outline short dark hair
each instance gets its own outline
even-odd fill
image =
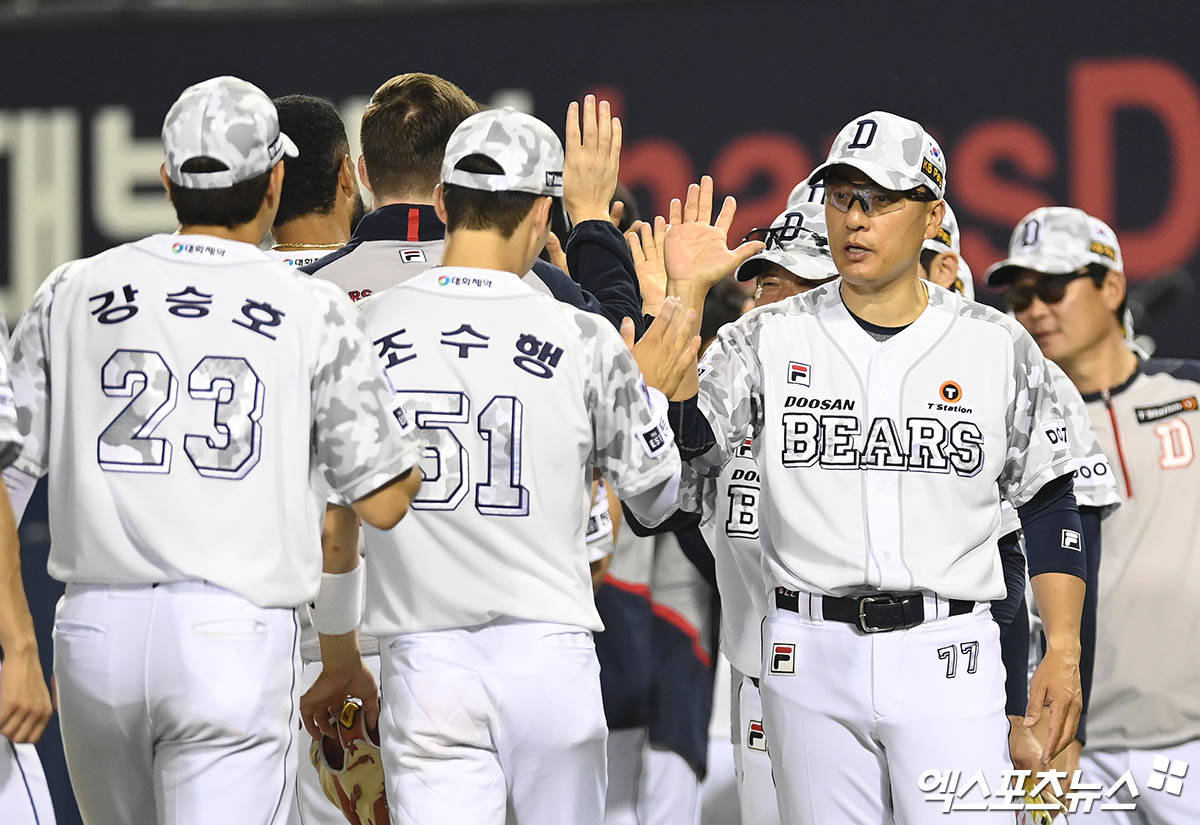
[[[272,170],[268,170],[260,175],[235,184],[231,187],[216,189],[192,189],[169,182],[169,195],[180,226],[223,226],[230,229],[250,222],[257,216],[266,195]],[[228,168],[222,161],[209,157],[196,157],[185,161],[180,168],[183,173],[196,173],[222,171]]]
[[[506,191],[494,192],[472,189],[452,184],[444,184],[444,196],[448,232],[460,229],[494,231],[509,239],[518,226],[529,214],[540,196],[531,193]],[[503,169],[497,162],[480,153],[465,156],[454,168],[465,171],[486,174],[503,174]]]
[[[1105,279],[1110,271],[1110,267],[1099,263],[1089,263],[1086,268],[1088,277],[1092,280],[1097,289],[1101,288]],[[1128,287],[1119,306],[1115,311],[1115,315],[1118,325],[1124,329],[1125,323],[1125,314],[1128,303]]]
[[[274,224],[279,226],[304,215],[329,213],[335,204],[342,158],[349,154],[349,144],[344,125],[337,110],[330,101],[315,96],[296,94],[274,99],[281,130],[295,142],[299,150],[299,156],[285,158],[285,175],[278,212]]]
[[[391,78],[376,90],[362,115],[360,137],[363,155],[372,189],[378,193],[398,194],[426,190],[431,192],[438,182],[446,145],[455,129],[468,117],[480,111],[481,107],[456,85],[437,76],[423,73],[408,73]]]

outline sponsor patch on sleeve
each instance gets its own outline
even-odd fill
[[[1065,421],[1062,418],[1054,419],[1042,425],[1043,431],[1048,441],[1055,447],[1066,447],[1068,444],[1067,427]]]
[[[1061,545],[1063,549],[1078,551],[1082,551],[1082,541],[1080,533],[1076,531],[1068,529],[1063,529],[1061,533]]]
[[[660,421],[657,421],[637,434],[637,440],[646,454],[652,458],[656,458],[666,450],[668,445],[668,440]]]

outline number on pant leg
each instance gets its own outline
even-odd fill
[[[959,653],[967,657],[966,673],[971,674],[977,673],[979,645],[979,641],[971,641],[955,645],[950,645],[938,648],[937,653],[940,660],[946,661],[946,679],[954,678],[957,674],[957,662]]]

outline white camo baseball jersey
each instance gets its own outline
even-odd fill
[[[35,478],[49,472],[52,545],[48,571],[60,581],[91,584],[141,584],[201,580],[229,590],[262,607],[293,607],[316,596],[321,575],[320,525],[325,505],[318,479],[347,501],[363,497],[412,467],[420,458],[420,442],[399,424],[396,404],[350,303],[339,290],[274,262],[253,246],[206,236],[156,235],[59,268],[45,282],[13,333],[12,370],[25,448],[14,467]]]
[[[1047,358],[1045,363],[1053,387],[1063,410],[1071,453],[1075,460],[1074,494],[1078,505],[1101,509],[1101,517],[1109,516],[1121,503],[1121,495],[1111,466],[1095,434],[1087,408],[1081,394],[1062,369]],[[1015,509],[1006,500],[1002,505],[1002,526],[999,534],[1003,535],[1021,529],[1020,519]]]
[[[501,617],[602,629],[593,599],[584,532],[588,517],[593,467],[626,500],[659,487],[679,472],[679,458],[669,429],[654,416],[638,367],[618,334],[603,317],[588,314],[541,295],[515,274],[442,266],[358,304],[389,379],[425,440],[424,483],[412,506],[416,513],[388,533],[366,528],[369,570],[364,630],[377,636],[480,625]]]
[[[761,662],[761,622],[767,611],[764,563],[759,534],[758,503],[761,492],[758,468],[753,457],[752,439],[747,438],[735,451],[717,479],[709,479],[705,485],[701,528],[706,542],[714,556],[717,583],[721,601],[721,648],[735,669],[741,673],[757,677]]]
[[[905,332],[881,343],[864,331],[844,307],[837,281],[756,311],[723,328],[705,356],[698,404],[717,436],[714,448],[690,464],[707,475],[716,475],[750,436],[761,476],[760,537],[773,584],[801,592],[840,596],[870,588],[886,591],[926,590],[946,598],[987,601],[1005,596],[1005,587],[995,543],[999,536],[1001,495],[1016,507],[1026,502],[1047,482],[1074,469],[1061,408],[1055,396],[1042,355],[1028,334],[1013,319],[928,283],[929,306]],[[942,502],[951,500],[957,505],[949,512]]]

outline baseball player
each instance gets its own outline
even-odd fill
[[[317,529],[329,490],[366,522],[385,529],[402,517],[419,482],[419,441],[396,404],[349,302],[332,286],[312,282],[255,248],[274,220],[284,174],[280,159],[298,153],[264,92],[237,77],[218,77],[188,88],[171,107],[164,122],[162,177],[181,226],[175,235],[155,235],[61,267],[48,277],[13,333],[13,387],[25,447],[5,481],[20,512],[37,478],[48,473],[52,539],[48,571],[67,585],[55,621],[55,673],[66,759],[83,819],[95,823],[282,823],[287,815],[297,759],[297,605],[316,600],[319,630],[352,635],[362,604],[347,593],[347,577],[322,560]],[[329,675],[343,690],[365,681],[356,655],[351,667]]]
[[[761,626],[767,614],[766,594],[757,507],[761,492],[760,476],[753,454],[751,438],[731,458],[714,483],[710,483],[705,499],[704,532],[715,558],[722,609],[722,648],[732,667],[731,727],[741,822],[771,825],[780,821],[768,751],[768,742],[759,690],[762,655]],[[766,249],[739,266],[734,275],[740,281],[756,280],[755,307],[767,306],[815,288],[838,277],[825,235],[824,208],[819,199],[810,202],[803,194],[762,233],[752,232],[748,237],[765,241]]]
[[[686,524],[701,523],[704,540],[715,559],[716,580],[721,599],[721,647],[732,666],[731,728],[737,788],[742,822],[776,824],[779,818],[758,689],[761,664],[760,628],[767,611],[757,516],[757,500],[760,494],[759,475],[748,438],[717,478],[708,481],[701,496],[703,514],[686,520]],[[734,274],[739,281],[756,280],[755,307],[768,305],[819,286],[837,277],[826,238],[820,187],[811,189],[817,195],[810,201],[810,187],[802,183],[789,199],[790,206],[768,228],[751,230],[745,239],[765,243],[765,249],[742,264]],[[647,223],[629,239],[643,284],[663,268],[661,255],[667,222],[658,220],[653,231]],[[673,214],[672,221],[680,223],[681,214]],[[710,322],[711,312],[706,308],[705,323]]]
[[[273,244],[267,255],[295,267],[311,264],[345,244],[366,211],[359,191],[344,125],[336,108],[324,98],[298,94],[274,98],[281,129],[292,137],[299,151],[298,157],[285,161],[286,173],[278,212],[272,230]]]
[[[432,74],[412,73],[392,77],[376,90],[362,116],[360,135],[363,153],[358,162],[359,177],[374,199],[374,207],[356,229],[351,241],[342,249],[309,266],[304,270],[341,286],[354,301],[411,278],[441,261],[446,229],[433,208],[433,191],[437,185],[447,138],[466,117],[479,111],[479,105],[452,83]],[[636,335],[644,331],[640,300],[626,243],[604,213],[604,220],[581,221],[571,214],[576,227],[567,240],[567,258],[574,278],[546,261],[536,260],[528,283],[535,289],[586,311],[603,314],[618,327],[626,316],[634,319]],[[598,107],[594,98],[588,95],[584,107]],[[599,105],[607,112],[607,102]]]
[[[0,619],[0,794],[0,820],[15,825],[53,825],[55,818],[44,773],[34,743],[38,741],[52,713],[51,701],[41,667],[34,628],[21,576],[20,549],[13,512],[6,490],[0,486]],[[8,371],[8,336],[6,324],[0,318],[0,464],[6,471],[18,457],[22,444]]]
[[[449,139],[434,203],[449,232],[442,265],[363,303],[362,313],[392,382],[428,438],[425,485],[414,505],[421,517],[389,533],[367,529],[367,552],[373,572],[367,592],[366,631],[379,637],[383,662],[381,730],[390,809],[395,823],[503,823],[508,809],[519,823],[601,823],[605,791],[605,728],[591,631],[599,630],[584,545],[584,526],[593,466],[639,516],[655,524],[673,508],[680,464],[664,419],[665,399],[644,387],[637,364],[608,322],[540,295],[521,278],[545,244],[553,199],[565,194],[577,220],[605,217],[616,179],[621,127],[616,119],[584,117],[583,146],[595,147],[587,162],[565,168],[562,144],[545,123],[508,109],[481,112],[464,120]],[[686,332],[690,322],[673,301],[645,339],[660,357],[646,364],[650,385],[673,392],[700,343]],[[316,686],[304,700],[304,720],[321,722],[327,699]],[[578,107],[571,104],[566,140],[579,146]]]
[[[1034,587],[1050,647],[1034,678],[1025,724],[1032,726],[1048,707],[1052,730],[1041,759],[1048,762],[1073,738],[1079,707],[1079,617],[1085,588],[1079,520],[1062,415],[1037,348],[1018,323],[920,279],[919,249],[942,225],[946,164],[940,149],[918,123],[876,111],[847,124],[810,180],[825,182],[825,218],[839,280],[752,313],[722,331],[706,354],[702,380],[682,383],[672,415],[682,452],[697,473],[716,476],[749,436],[761,476],[760,537],[772,589],[763,630],[762,695],[782,822],[942,822],[940,807],[927,802],[917,778],[929,769],[978,772],[998,783],[1010,767],[998,633],[988,603],[1006,594],[996,544],[1001,496],[1019,509]],[[732,271],[755,247],[724,248],[734,204],[728,203],[711,226],[711,179],[691,188],[681,224],[666,234],[668,292],[694,307],[709,285]],[[978,822],[1006,822],[1011,814],[993,810],[975,815]]]
[[[1200,365],[1193,361],[1154,358],[1140,360],[1126,343],[1125,314],[1126,283],[1120,246],[1113,230],[1095,217],[1069,207],[1048,207],[1032,211],[1014,228],[1007,259],[988,270],[988,284],[1004,288],[1008,304],[1048,357],[1058,363],[1080,391],[1103,450],[1092,473],[1113,475],[1122,499],[1121,507],[1102,523],[1103,549],[1099,571],[1097,640],[1086,744],[1081,760],[1085,782],[1102,782],[1107,789],[1129,770],[1142,794],[1135,799],[1121,792],[1116,801],[1136,804],[1136,811],[1095,813],[1084,821],[1189,824],[1200,816],[1200,795],[1181,777],[1200,757],[1200,669],[1193,657],[1177,655],[1174,637],[1162,629],[1188,627],[1197,623],[1194,597],[1200,578],[1195,501],[1200,475],[1193,457],[1197,448],[1194,424]]]
[[[335,107],[327,100],[307,95],[289,95],[274,99],[281,129],[294,140],[300,155],[284,161],[285,177],[273,230],[275,244],[266,254],[292,267],[308,265],[344,245],[364,211],[356,180],[345,128]],[[332,803],[329,787],[349,781],[346,774],[337,772],[316,741],[301,744],[294,800],[289,817],[289,825],[342,825],[346,819],[341,805]],[[322,670],[318,634],[312,624],[311,609],[305,605],[299,609],[301,673],[298,687],[302,693],[314,683]],[[359,642],[363,662],[377,680],[380,672],[377,645],[373,639],[360,635]],[[351,775],[361,785],[361,776],[368,771],[361,756]],[[382,785],[382,771],[376,759],[377,784]],[[332,737],[325,744],[328,749],[342,740]],[[339,735],[345,737],[348,731],[339,728]]]
[[[957,219],[949,204],[945,202],[945,212],[941,226],[933,238],[923,241],[920,259],[923,277],[945,288],[957,292],[969,300],[974,300],[975,293],[972,273],[960,250],[960,233]]]

